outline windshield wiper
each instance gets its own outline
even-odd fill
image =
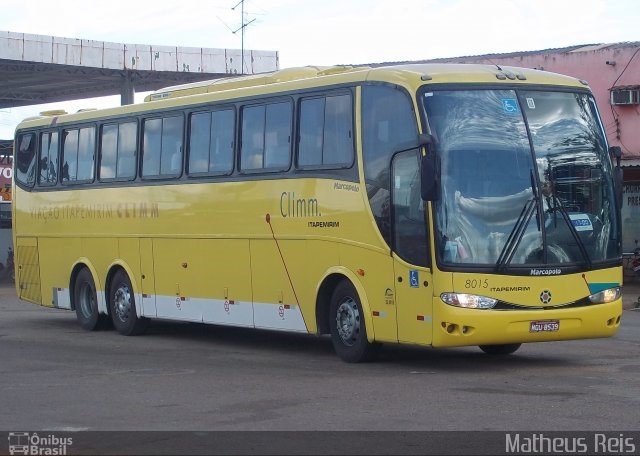
[[[579,249],[588,268],[588,269],[592,269],[592,263],[583,241],[580,237],[569,215],[559,199],[554,193],[552,196],[554,207],[549,209],[550,212],[560,212],[566,224],[568,225],[570,233],[571,233]]]
[[[526,202],[514,226],[509,235],[496,263],[496,270],[500,271],[505,269],[506,267],[511,261],[524,234],[532,216],[537,207],[537,200],[535,196]]]

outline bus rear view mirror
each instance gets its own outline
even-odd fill
[[[439,197],[439,189],[440,185],[439,178],[438,160],[433,147],[426,147],[426,154],[422,156],[421,165],[421,196],[424,201],[437,201]]]

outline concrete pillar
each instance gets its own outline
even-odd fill
[[[126,105],[134,103],[134,95],[135,91],[131,75],[128,71],[123,74],[121,86],[121,105]]]

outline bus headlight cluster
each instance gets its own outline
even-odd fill
[[[614,301],[620,298],[621,294],[620,287],[616,287],[607,289],[589,296],[590,301],[595,304],[609,303]]]
[[[470,294],[454,293],[442,293],[440,296],[445,303],[453,306],[465,308],[482,309],[491,309],[497,304],[497,300],[492,298]]]

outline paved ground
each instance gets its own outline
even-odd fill
[[[75,323],[75,313],[43,308],[16,300],[13,287],[0,286],[0,430],[471,430],[639,430],[640,399],[640,311],[625,310],[620,330],[615,338],[525,345],[513,356],[495,359],[482,354],[476,347],[440,350],[388,346],[384,348],[380,362],[362,365],[346,365],[335,356],[327,338],[189,324],[154,323],[146,336],[126,338],[111,331],[85,332]],[[625,285],[625,307],[632,308],[640,293],[640,286]]]
[[[630,279],[625,278],[625,284],[623,287],[623,309],[634,309],[640,307],[640,278],[636,278]]]

